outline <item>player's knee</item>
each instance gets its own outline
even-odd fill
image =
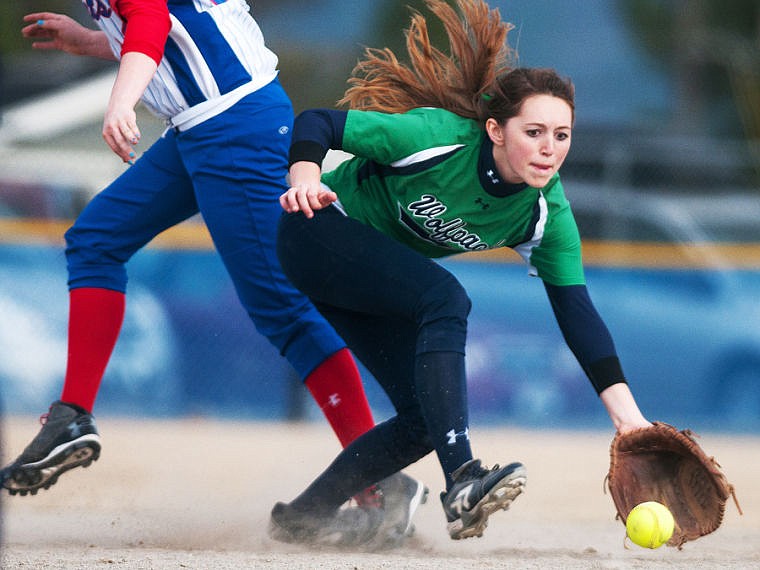
[[[422,324],[444,318],[452,318],[466,321],[471,309],[471,301],[465,289],[454,276],[447,274],[438,283],[427,289],[420,299],[418,313]]]
[[[91,232],[80,229],[76,223],[75,225],[65,232],[64,237],[66,245],[65,252],[66,257],[69,264],[79,262],[83,263],[87,262],[91,262],[103,256],[96,246],[97,241]]]
[[[440,351],[448,351],[463,352],[466,340],[467,321],[471,308],[471,301],[466,291],[458,281],[451,275],[447,275],[444,279],[426,291],[421,300],[418,316],[419,330],[417,352]]]
[[[69,277],[68,282],[70,288],[87,287],[95,287],[106,288],[124,292],[126,288],[127,277],[125,261],[96,246],[97,242],[83,232],[79,232],[76,225],[66,232],[65,236],[66,244],[65,253]]]

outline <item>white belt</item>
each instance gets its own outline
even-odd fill
[[[168,125],[178,131],[185,131],[227,110],[247,95],[254,92],[268,84],[277,77],[277,72],[270,74],[257,76],[251,81],[221,96],[210,99],[189,108],[179,113],[167,121]]]

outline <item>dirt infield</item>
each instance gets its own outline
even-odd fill
[[[667,547],[651,551],[624,543],[624,526],[614,519],[612,500],[603,491],[611,432],[564,432],[515,429],[475,429],[472,433],[475,454],[489,464],[520,459],[528,469],[528,488],[508,512],[495,513],[483,538],[450,541],[437,495],[443,481],[432,455],[409,469],[409,474],[423,479],[431,489],[430,500],[418,511],[415,536],[399,549],[384,552],[320,551],[270,541],[266,533],[268,514],[275,501],[292,499],[332,458],[339,448],[335,439],[323,424],[232,423],[207,420],[151,421],[98,418],[104,447],[101,459],[90,468],[65,475],[56,486],[33,497],[4,497],[5,537],[2,569],[234,569],[244,568],[373,570],[377,569],[510,568],[614,569],[647,568],[760,568],[760,437],[700,434],[704,449],[717,457],[737,491],[744,517],[730,503],[723,526],[716,532],[679,550]],[[13,418],[4,420],[5,456],[16,455],[37,431],[36,418]]]

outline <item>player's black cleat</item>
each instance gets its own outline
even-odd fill
[[[488,517],[494,512],[501,509],[506,510],[515,498],[522,493],[527,479],[526,468],[520,463],[512,463],[504,467],[495,466],[490,470],[481,466],[480,460],[471,460],[458,468],[452,475],[454,483],[449,492],[441,492],[441,499],[448,523],[447,528],[452,539],[463,539],[482,535],[488,523]]]
[[[269,531],[270,537],[281,542],[337,547],[357,547],[366,546],[375,536],[383,518],[383,510],[379,508],[367,508],[355,506],[345,506],[328,515],[319,515],[297,510],[287,504],[278,501],[271,512]]]
[[[39,418],[43,426],[38,434],[17,459],[0,471],[0,479],[3,488],[13,495],[35,495],[39,489],[47,489],[56,482],[61,474],[76,467],[87,467],[99,457],[101,447],[100,440],[93,416],[77,406],[67,404],[57,401],[52,404],[48,413]]]

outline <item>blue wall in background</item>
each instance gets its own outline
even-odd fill
[[[320,417],[284,359],[257,333],[239,305],[219,259],[214,253],[148,249],[131,260],[127,317],[97,403],[96,413],[164,415],[200,414],[221,417],[280,419],[293,416]],[[586,273],[592,297],[611,330],[633,390],[648,418],[695,428],[760,432],[760,334],[757,303],[760,271],[716,272],[712,271],[590,268]],[[559,333],[540,281],[528,277],[522,265],[452,261],[445,263],[467,287],[473,301],[468,348],[469,397],[474,422],[498,422],[537,427],[593,427],[609,425],[604,410]],[[65,363],[68,302],[64,256],[58,247],[1,245],[0,250],[0,384],[8,413],[40,413],[59,395]],[[387,400],[370,377],[366,387],[379,419],[392,413]]]

